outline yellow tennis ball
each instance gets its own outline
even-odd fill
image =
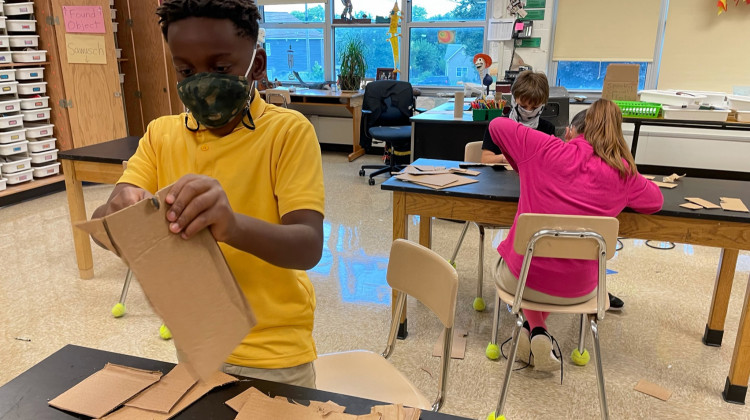
[[[116,318],[122,317],[126,312],[126,310],[125,305],[121,303],[118,303],[112,307],[111,311],[112,315]]]
[[[482,297],[476,297],[473,302],[473,308],[474,310],[479,312],[483,311],[486,307],[484,300]]]
[[[499,358],[500,354],[499,346],[497,344],[493,344],[489,343],[487,347],[485,352],[487,357],[492,360],[495,360]]]
[[[583,354],[581,354],[578,348],[575,348],[571,355],[571,359],[574,364],[579,366],[583,366],[587,365],[590,360],[590,354],[585,348]]]
[[[506,417],[503,415],[496,416],[495,412],[493,411],[488,415],[487,420],[506,420]]]
[[[167,340],[171,339],[172,337],[171,331],[170,331],[166,325],[162,324],[159,329],[159,334],[162,339]]]

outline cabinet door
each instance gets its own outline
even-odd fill
[[[72,102],[72,106],[68,111],[71,132],[74,146],[79,147],[125,137],[127,133],[117,59],[110,15],[109,0],[51,0],[54,15],[59,17],[60,25],[54,25],[58,48],[58,56],[49,59],[59,61],[63,80],[63,88],[66,98]],[[67,31],[64,23],[63,6],[98,6],[102,8],[105,27],[105,34],[86,34],[102,38],[106,56],[106,64],[71,63],[68,61],[69,47],[66,37]]]

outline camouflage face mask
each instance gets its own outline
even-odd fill
[[[219,128],[224,126],[244,110],[251,92],[251,86],[247,77],[254,61],[256,51],[254,49],[250,64],[244,76],[216,73],[199,73],[191,76],[181,81],[177,84],[178,95],[183,103],[193,115],[197,122],[209,128]]]

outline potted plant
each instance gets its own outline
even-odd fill
[[[340,88],[343,90],[354,91],[358,91],[361,83],[365,76],[367,65],[365,58],[365,45],[363,41],[359,39],[350,39],[346,44],[341,54],[341,61],[339,78]]]

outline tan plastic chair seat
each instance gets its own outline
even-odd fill
[[[316,374],[316,387],[321,390],[360,397],[395,404],[401,404],[426,410],[430,410],[431,404],[411,383],[404,375],[389,362],[380,355],[369,351],[358,350],[321,355],[314,363]]]
[[[597,302],[596,296],[585,302],[579,304],[569,305],[548,304],[533,302],[526,300],[521,300],[521,308],[530,310],[556,313],[579,314],[593,314],[597,313]],[[502,302],[512,305],[515,296],[498,287],[496,287],[497,293]],[[605,309],[609,309],[609,302],[608,299],[605,303]]]

